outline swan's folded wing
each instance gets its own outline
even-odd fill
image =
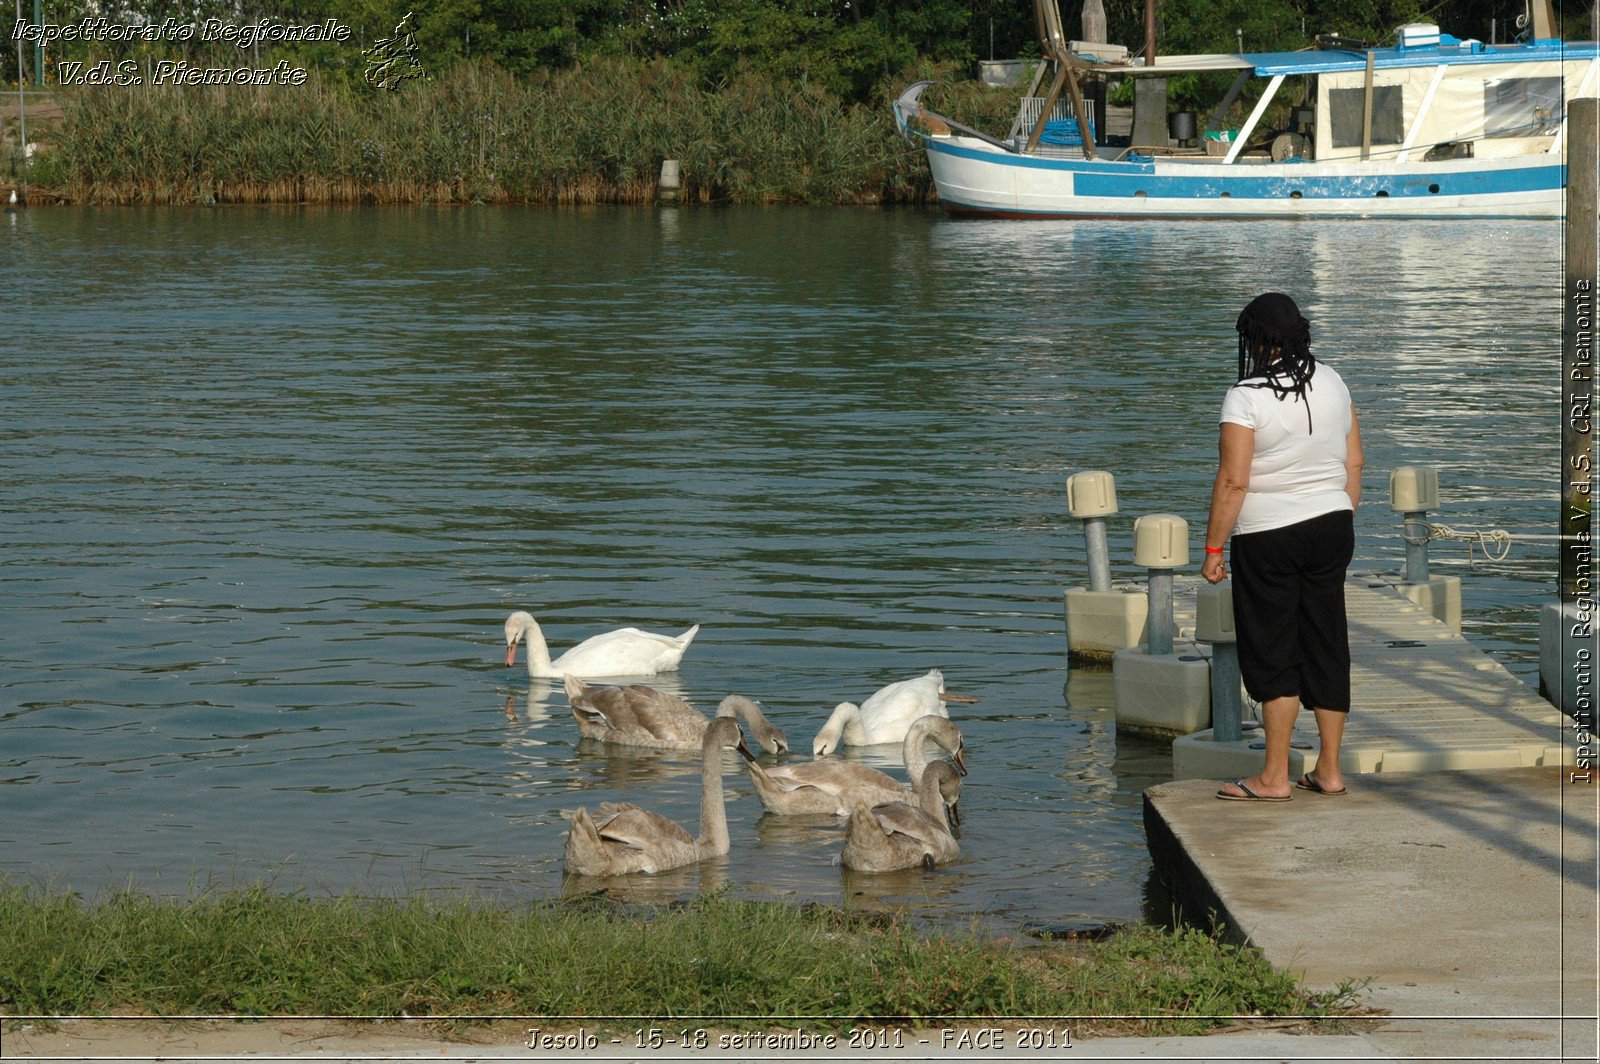
[[[627,803],[603,803],[597,808],[594,820],[599,833],[602,838],[641,848],[663,841],[676,841],[692,845],[695,841],[683,828],[664,816]]]
[[[628,699],[633,718],[639,728],[659,740],[668,741],[699,741],[703,736],[708,723],[706,717],[684,700],[646,685],[636,684],[622,689]]]
[[[872,812],[886,835],[903,835],[925,845],[932,845],[950,833],[922,810],[903,802],[894,802],[873,807]]]
[[[769,769],[768,774],[776,784],[789,791],[803,787],[813,787],[835,794],[850,794],[865,790],[910,791],[908,786],[869,766],[827,759],[790,766],[780,766]]]
[[[570,649],[563,657],[594,651],[615,644],[659,644],[664,648],[676,648],[679,644],[674,637],[645,631],[632,627],[628,627],[602,633],[589,637]]]
[[[590,686],[580,697],[569,700],[573,711],[579,719],[610,730],[625,731],[639,727],[626,690],[612,686]]]

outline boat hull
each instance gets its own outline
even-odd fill
[[[1559,158],[1545,155],[1495,159],[1457,159],[1428,163],[1210,163],[1161,159],[1124,162],[1016,154],[968,137],[924,136],[924,142],[941,202],[953,213],[997,217],[1032,218],[1248,217],[1253,218],[1455,218],[1560,217],[1564,202],[1564,166]]]

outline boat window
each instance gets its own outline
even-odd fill
[[[1553,135],[1559,130],[1562,113],[1563,79],[1559,77],[1531,77],[1491,80],[1484,83],[1485,138],[1526,137]]]
[[[1336,88],[1329,91],[1330,128],[1332,148],[1360,147],[1362,142],[1363,109],[1365,98],[1365,88]],[[1374,85],[1373,90],[1373,108],[1371,132],[1371,144],[1402,144],[1404,134],[1402,85]]]

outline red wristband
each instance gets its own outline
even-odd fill
[[[1224,554],[1225,552],[1224,548],[1213,548],[1207,545],[1205,548],[1206,553],[1213,554]]]

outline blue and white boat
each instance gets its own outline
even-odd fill
[[[1054,2],[1040,0],[1040,31],[1051,66],[1042,66],[1009,135],[993,138],[926,109],[920,99],[931,82],[913,84],[893,105],[901,134],[925,146],[940,200],[952,212],[1001,217],[1353,217],[1464,218],[1561,216],[1564,202],[1567,101],[1596,94],[1600,47],[1555,39],[1549,4],[1534,2],[1528,41],[1508,45],[1459,40],[1421,23],[1400,28],[1394,46],[1375,48],[1331,38],[1331,46],[1301,52],[1163,56],[1150,65],[1128,60],[1124,49],[1063,40]],[[1173,147],[1162,121],[1160,144],[1100,143],[1076,133],[1093,127],[1086,89],[1099,79],[1168,77],[1202,71],[1233,71],[1238,74],[1204,134]],[[1222,131],[1221,122],[1253,82],[1265,82],[1238,131]],[[1035,95],[1047,70],[1055,70],[1049,93]],[[1268,128],[1268,114],[1287,114]]]

